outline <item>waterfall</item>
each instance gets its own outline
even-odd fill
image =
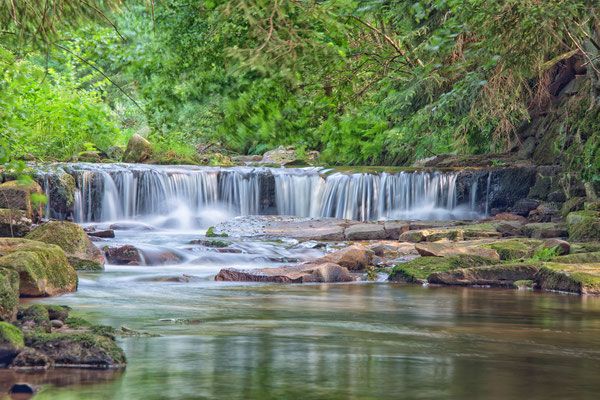
[[[487,181],[486,195],[485,210],[485,217],[486,219],[489,215],[489,198],[491,182],[492,175],[492,171],[491,170],[488,174]]]
[[[77,186],[74,217],[77,222],[109,221],[157,216],[168,216],[178,211],[180,218],[190,222],[202,211],[214,208],[225,210],[231,215],[248,215],[271,214],[307,217],[333,217],[367,221],[395,219],[424,219],[463,218],[471,216],[469,206],[473,207],[474,199],[463,207],[457,204],[456,174],[428,171],[371,174],[367,173],[348,174],[316,168],[292,168],[240,167],[226,168],[114,164],[74,164],[69,171],[76,178]]]

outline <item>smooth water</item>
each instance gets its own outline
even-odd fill
[[[222,254],[213,249],[187,243],[202,236],[201,232],[155,231],[117,231],[117,238],[100,244],[135,244],[148,252],[169,249],[185,257],[182,264],[167,266],[107,266],[106,272],[81,274],[79,292],[47,299],[41,302],[73,306],[72,314],[100,323],[161,335],[157,337],[130,337],[117,340],[127,353],[128,365],[125,371],[82,371],[56,370],[19,379],[37,382],[43,389],[35,399],[299,399],[573,399],[596,398],[600,387],[600,298],[525,291],[409,286],[382,282],[316,285],[284,285],[214,282],[213,277],[221,267],[249,268],[282,265],[280,258],[313,259],[326,251],[293,241],[236,240],[230,247],[243,251],[239,254]],[[161,282],[161,278],[191,276],[188,282]]]

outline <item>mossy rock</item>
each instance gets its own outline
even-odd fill
[[[520,233],[524,236],[537,239],[550,238],[564,237],[568,236],[568,231],[566,225],[561,223],[530,223],[525,225],[521,228]]]
[[[571,246],[571,254],[584,253],[600,252],[600,242],[581,242],[579,243],[572,243]]]
[[[576,211],[583,210],[585,205],[586,197],[574,197],[569,199],[563,203],[560,214],[561,218],[566,218],[569,213]]]
[[[518,280],[513,283],[514,287],[521,289],[528,288],[526,289],[530,289],[533,288],[534,284],[534,281],[532,280]]]
[[[124,152],[122,161],[128,163],[141,163],[151,158],[154,152],[151,143],[147,140],[138,134],[132,135]]]
[[[43,179],[47,180],[47,184],[49,189],[49,196],[48,200],[50,209],[57,218],[65,218],[67,214],[73,207],[75,202],[74,200],[76,184],[74,177],[63,171],[59,171],[48,175]]]
[[[77,290],[78,279],[76,273],[67,260],[64,251],[59,247],[55,245],[24,239],[0,238],[0,266],[18,272],[20,281],[19,290],[21,296],[50,296],[66,292]]]
[[[600,211],[600,202],[585,202],[584,207],[585,210],[592,211]]]
[[[0,268],[0,320],[7,321],[11,321],[15,316],[17,310],[19,299],[19,274],[13,270],[5,268]]]
[[[101,158],[98,152],[92,151],[85,151],[78,153],[77,157],[78,161],[82,162],[97,163],[101,161]]]
[[[26,335],[25,340],[26,346],[37,350],[44,354],[52,360],[57,367],[113,368],[121,368],[125,366],[126,360],[124,352],[118,347],[113,339],[109,337],[92,333],[74,334],[36,334]]]
[[[569,213],[567,217],[569,236],[571,240],[587,241],[588,240],[600,240],[600,214],[598,211],[584,210],[582,211],[577,211]]]
[[[34,204],[31,199],[31,194],[39,195],[43,195],[44,193],[41,187],[36,182],[32,181],[27,184],[26,184],[16,180],[0,184],[0,209],[10,209],[21,210],[25,212],[27,218],[29,218],[34,222],[38,222],[41,218],[43,214],[43,210],[41,204]]]
[[[209,227],[205,235],[207,237],[228,237],[228,234],[226,233],[221,233],[219,234],[214,232],[215,227]]]
[[[22,210],[12,209],[0,209],[0,237],[24,237],[31,231],[32,220],[28,217],[26,212]]]
[[[477,267],[455,269],[435,272],[428,277],[428,283],[462,286],[487,286],[512,288],[517,281],[529,280],[533,279],[539,268],[539,265],[535,263],[521,263],[517,264],[507,264]]]
[[[600,294],[600,264],[587,264],[584,266],[578,265],[551,263],[546,263],[536,274],[535,280],[542,289],[585,294]]]
[[[24,337],[22,332],[12,324],[0,321],[0,367],[7,367],[24,347]]]
[[[51,329],[49,314],[48,310],[42,304],[34,304],[30,306],[19,308],[15,324],[27,333],[49,333]]]
[[[105,153],[109,159],[116,161],[121,161],[123,157],[125,149],[125,146],[114,145],[109,147],[108,147]]]
[[[550,260],[557,263],[568,264],[577,264],[596,263],[600,263],[600,252],[592,252],[588,253],[578,253],[554,257]]]
[[[49,319],[52,320],[59,320],[65,322],[68,317],[69,311],[70,311],[70,307],[66,306],[56,305],[44,305],[48,313]]]
[[[50,244],[54,244],[62,248],[67,256],[70,263],[77,270],[101,270],[104,263],[104,258],[101,251],[92,243],[87,234],[80,226],[74,223],[65,221],[52,221],[37,227],[30,233],[25,238]]]
[[[513,239],[482,246],[496,250],[501,260],[514,260],[522,258],[529,258],[533,256],[536,247],[542,243],[541,241],[529,239]]]
[[[413,260],[403,263],[397,264],[391,271],[388,277],[388,281],[405,282],[413,283],[418,282],[424,282],[432,273],[446,271],[461,268],[480,266],[493,265],[500,263],[501,261],[484,257],[471,255],[460,255],[451,257],[419,257]]]

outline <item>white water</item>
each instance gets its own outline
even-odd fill
[[[184,228],[208,224],[207,220],[243,215],[290,215],[304,217],[331,217],[361,220],[471,218],[475,217],[470,204],[457,205],[456,186],[456,174],[436,172],[410,172],[371,174],[365,173],[351,174],[335,173],[325,176],[324,170],[316,168],[256,168],[244,167],[224,168],[114,164],[109,165],[80,164],[72,167],[70,172],[76,176],[78,190],[74,215],[77,222],[108,221],[147,218],[161,219],[164,224],[171,223]]]

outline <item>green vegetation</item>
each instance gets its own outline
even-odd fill
[[[6,322],[0,322],[0,344],[5,345],[3,344],[8,344],[17,347],[24,347],[24,339],[23,335],[20,330],[11,324]]]
[[[463,255],[448,257],[419,257],[413,260],[403,263],[397,264],[391,271],[388,280],[392,281],[413,282],[418,282],[426,280],[428,276],[435,272],[442,272],[460,268],[476,267],[500,264],[501,261],[479,256]]]
[[[225,233],[218,234],[214,232],[214,227],[209,227],[205,235],[207,237],[228,237],[228,235],[229,234]],[[220,243],[226,243],[224,242],[220,241],[222,242]],[[218,245],[217,247],[219,247]]]
[[[545,262],[548,261],[554,257],[558,256],[559,251],[559,247],[557,246],[553,246],[555,247],[549,248],[541,247],[535,252],[531,258],[532,261],[541,261]]]

